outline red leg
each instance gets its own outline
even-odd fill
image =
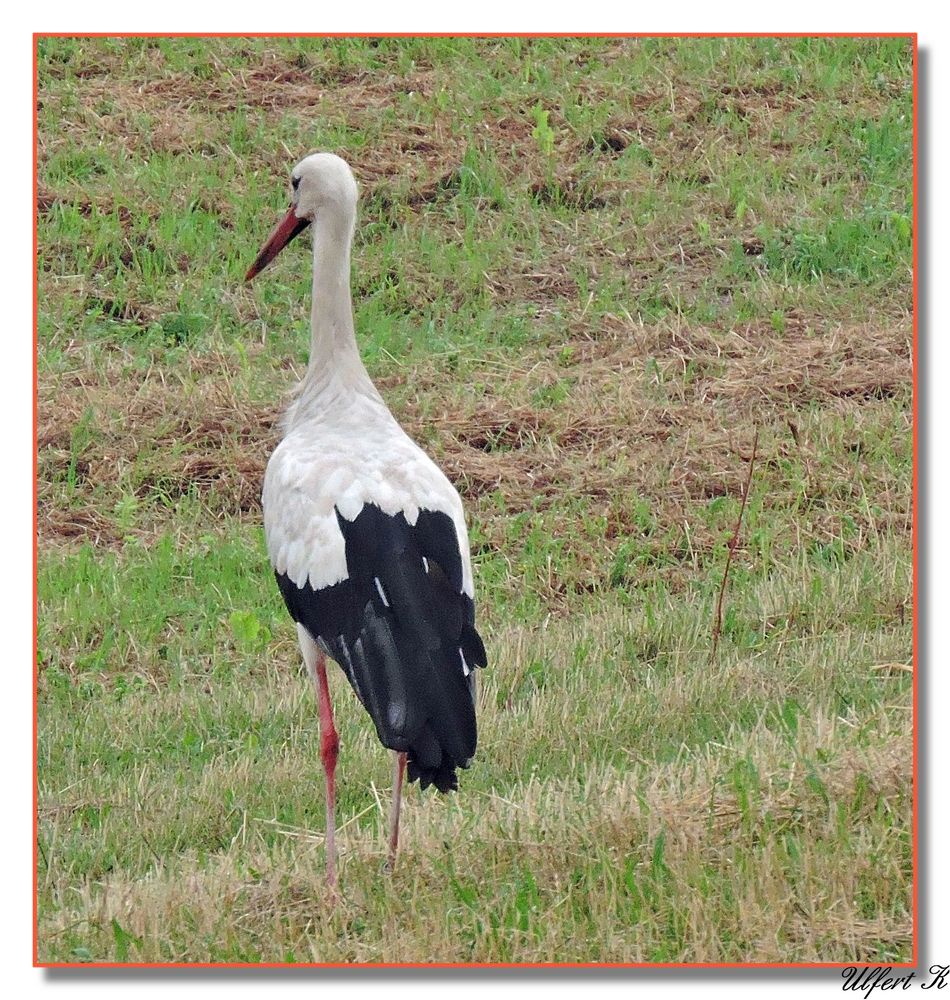
[[[326,671],[326,658],[321,651],[316,662],[315,677],[317,688],[321,738],[321,757],[325,773],[326,805],[326,829],[327,883],[333,890],[337,887],[337,861],[335,839],[335,771],[339,747],[339,740],[334,724]]]
[[[406,766],[407,756],[406,752],[394,752],[394,765],[393,796],[390,814],[389,837],[389,851],[386,866],[386,870],[391,872],[394,868],[398,844],[399,825],[401,804],[401,792]]]

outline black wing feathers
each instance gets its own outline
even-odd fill
[[[352,522],[336,514],[345,543],[348,580],[327,588],[297,587],[284,573],[276,576],[289,612],[342,668],[372,718],[381,742],[391,749],[408,752],[408,780],[419,780],[423,788],[433,783],[443,792],[457,787],[456,767],[466,767],[475,751],[477,739],[474,700],[474,675],[464,673],[462,656],[469,671],[486,664],[485,648],[474,626],[474,603],[462,592],[462,564],[453,520],[441,512],[421,511],[416,525],[409,525],[402,513],[387,515],[374,505],[366,505]]]

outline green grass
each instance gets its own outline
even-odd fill
[[[830,961],[909,961],[911,945],[911,43],[902,39],[333,39],[42,39],[39,48],[39,952],[41,961]],[[315,702],[263,550],[260,483],[284,398],[307,362],[310,274],[305,244],[295,244],[250,288],[242,274],[286,204],[289,167],[316,147],[347,157],[362,187],[352,278],[360,349],[396,416],[457,482],[468,509],[479,609],[491,667],[480,675],[480,752],[451,800],[407,793],[403,853],[392,877],[381,876],[390,764],[339,675],[333,675],[342,747],[338,816],[343,856],[341,900],[331,907],[322,883],[323,801]],[[724,601],[721,641],[711,654],[716,602],[756,432],[759,450]]]

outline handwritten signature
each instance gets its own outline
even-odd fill
[[[892,976],[893,967],[873,968],[848,967],[842,971],[842,977],[846,980],[841,989],[862,992],[867,1000],[876,989],[885,990],[901,989],[906,991],[917,977],[917,973],[912,971],[900,976]],[[928,971],[929,978],[919,980],[917,984],[922,989],[941,988],[950,985],[950,965],[932,965]]]

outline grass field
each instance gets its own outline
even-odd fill
[[[911,951],[912,643],[912,50],[910,40],[488,40],[46,39],[39,42],[39,636],[39,955],[41,962],[584,961],[909,961]],[[310,273],[305,237],[249,288],[241,277],[287,202],[288,169],[310,149],[333,149],[351,162],[362,189],[353,278],[360,348],[393,412],[457,483],[468,508],[481,622],[491,664],[480,676],[480,750],[456,797],[407,794],[403,853],[392,877],[382,875],[390,761],[337,669],[332,678],[342,746],[338,796],[343,898],[333,908],[323,888],[323,797],[315,700],[264,553],[259,494],[281,407],[307,362]],[[757,433],[757,461],[726,588],[719,648],[712,651],[715,604]]]

